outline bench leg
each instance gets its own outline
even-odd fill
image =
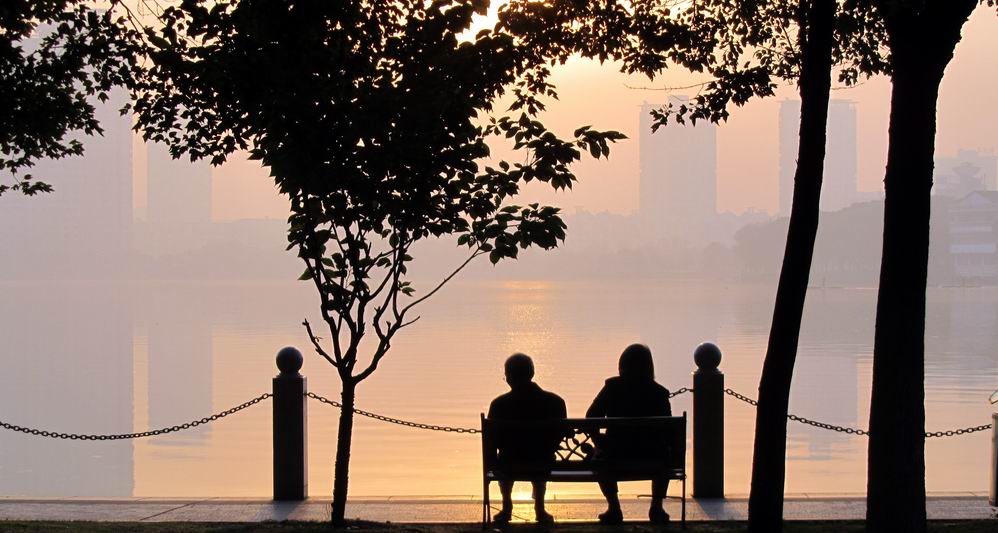
[[[686,477],[684,474],[682,481],[682,489],[681,512],[681,527],[685,529],[686,525]]]
[[[491,521],[489,489],[490,484],[487,478],[483,482],[483,520],[482,525],[483,529],[487,528]]]

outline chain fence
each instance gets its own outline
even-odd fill
[[[852,435],[865,436],[869,436],[869,431],[862,429],[819,422],[807,418],[792,414],[788,414],[787,419],[818,428]],[[926,438],[933,438],[957,436],[989,430],[992,428],[992,424],[988,424],[952,430],[929,432],[924,433]],[[758,407],[758,401],[736,392],[733,389],[725,388],[724,393],[737,399],[754,407]]]
[[[117,434],[77,434],[42,430],[20,426],[0,421],[0,428],[26,434],[56,439],[91,441],[109,441],[141,438],[167,434],[184,430],[210,423],[243,410],[273,396],[271,393],[266,393],[234,407],[206,417],[186,423],[159,429],[142,432]]]
[[[480,429],[435,425],[419,423],[385,416],[355,408],[353,413],[377,420],[416,429],[467,434],[477,434],[481,432]],[[342,403],[320,396],[309,391],[306,395],[310,398],[337,408],[342,409]],[[693,391],[691,389],[684,387],[668,394],[672,398]]]
[[[354,408],[353,412],[358,415],[389,423],[412,428],[434,431],[468,434],[475,434],[480,433],[480,429],[474,428],[467,428],[446,426],[418,423],[390,417]],[[310,398],[337,408],[342,409],[343,405],[339,402],[325,398],[309,391],[306,395]]]
[[[231,415],[272,397],[272,393],[264,393],[250,400],[224,411],[186,423],[159,429],[134,433],[110,434],[77,434],[43,430],[20,426],[0,420],[0,428],[31,435],[57,439],[91,441],[107,441],[142,438],[167,434],[201,426]],[[420,423],[386,416],[355,408],[355,414],[376,420],[415,429],[462,434],[479,434],[481,429]],[[869,436],[868,430],[825,423],[788,413],[789,420],[818,428],[852,435]],[[992,429],[992,423],[952,430],[925,432],[925,438],[938,438],[964,435]],[[724,393],[755,408],[759,405],[757,401],[739,393],[730,388],[725,388]],[[341,410],[343,404],[308,391],[307,397]],[[669,393],[670,399],[693,391],[692,388],[683,387]]]
[[[685,387],[683,387],[679,389],[670,393],[669,396],[670,399],[683,394],[686,393],[692,392],[692,389]]]

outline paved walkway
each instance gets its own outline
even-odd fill
[[[145,498],[115,499],[71,498],[49,500],[0,498],[0,520],[212,522],[249,522],[290,520],[321,521],[328,519],[329,499],[311,499],[304,502],[276,502],[260,499],[179,499]],[[445,499],[387,498],[354,500],[348,507],[348,517],[383,522],[408,523],[471,523],[481,520],[481,502],[474,497]],[[786,499],[785,516],[788,520],[861,520],[865,513],[865,500],[859,496],[799,495]],[[972,492],[930,497],[928,504],[929,519],[998,519],[998,509],[990,506],[984,495]],[[720,500],[687,500],[687,519],[693,521],[720,520],[745,520],[747,516],[747,501],[744,497]],[[592,521],[603,508],[603,502],[597,499],[551,500],[547,509],[560,521]],[[647,501],[633,497],[622,501],[627,519],[640,520],[645,516]],[[515,511],[517,518],[526,519],[532,516],[530,502],[518,502]],[[675,520],[679,518],[679,502],[670,500],[666,507]]]

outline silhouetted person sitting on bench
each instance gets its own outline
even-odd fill
[[[517,352],[505,361],[505,378],[511,390],[493,400],[488,411],[488,418],[495,420],[524,421],[565,419],[567,414],[564,400],[556,394],[545,391],[532,381],[535,366],[529,356]],[[532,431],[528,434],[499,432],[495,441],[498,452],[498,461],[537,469],[539,479],[532,481],[536,520],[540,523],[552,523],[554,518],[543,508],[546,486],[545,478],[550,472],[550,465],[560,442],[559,432]],[[493,520],[500,524],[510,521],[512,511],[511,496],[514,482],[510,480],[498,480],[502,499],[502,507]]]
[[[672,416],[668,390],[654,380],[654,369],[652,355],[648,347],[641,344],[632,344],[625,349],[618,360],[619,376],[607,379],[603,388],[593,401],[586,414],[586,418]],[[663,456],[665,436],[650,435],[645,431],[614,428],[597,440],[596,458],[623,457],[653,461]],[[608,511],[599,515],[600,522],[606,524],[620,524],[623,520],[616,481],[599,481],[599,486],[608,503]],[[666,523],[670,518],[662,506],[669,485],[667,480],[652,482],[652,494],[649,518],[652,523]]]

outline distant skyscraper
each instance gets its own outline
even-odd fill
[[[857,141],[857,115],[854,103],[842,100],[831,100],[829,104],[826,153],[820,208],[824,211],[835,211],[850,205],[858,200]],[[796,169],[800,120],[800,101],[787,99],[781,102],[779,114],[779,212],[781,216],[789,215],[792,201],[794,176]]]
[[[653,134],[651,111],[662,106],[646,104],[640,107],[639,132],[640,168],[640,212],[649,229],[658,235],[680,237],[693,241],[703,238],[711,221],[716,214],[717,179],[716,166],[716,124],[698,121],[696,125],[671,122]],[[678,97],[685,103],[686,97]]]
[[[5,230],[0,236],[0,278],[93,279],[118,279],[130,273],[132,221],[132,144],[131,117],[118,111],[127,101],[127,93],[115,89],[106,103],[95,102],[96,116],[105,131],[102,136],[75,136],[83,142],[85,155],[55,160],[43,160],[27,172],[53,185],[54,192],[28,198],[8,192],[0,200],[0,220]]]
[[[210,164],[205,161],[191,162],[185,159],[173,159],[164,144],[147,144],[147,220],[152,247],[157,253],[176,253],[198,248],[204,244],[204,236],[212,217],[212,173]]]

